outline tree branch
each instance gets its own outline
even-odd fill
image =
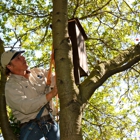
[[[89,76],[79,87],[81,94],[82,102],[85,103],[87,102],[97,88],[103,84],[109,77],[115,74],[126,70],[130,68],[135,64],[140,61],[140,43],[135,46],[135,47],[133,46],[126,50],[125,50],[119,55],[115,58],[111,60],[104,62],[102,62],[95,66],[93,70]]]

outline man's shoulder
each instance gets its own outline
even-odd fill
[[[7,82],[22,81],[21,80],[23,79],[23,76],[14,74],[12,74],[7,78]]]
[[[22,82],[20,81],[23,81],[22,77],[21,77],[17,75],[13,75],[11,76],[7,79],[6,86],[7,87],[13,87],[20,86],[18,85]]]

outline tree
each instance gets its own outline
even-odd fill
[[[139,106],[139,84],[135,79],[139,80],[140,43],[136,45],[132,38],[137,36],[139,28],[139,20],[138,1],[136,0],[130,4],[125,1],[117,1],[107,0],[103,2],[101,1],[53,1],[53,7],[50,0],[47,4],[43,1],[20,1],[4,2],[2,3],[1,12],[3,15],[1,23],[1,27],[3,32],[3,38],[6,46],[12,37],[16,38],[13,45],[13,48],[17,42],[24,48],[32,50],[33,49],[45,51],[42,56],[35,65],[44,64],[45,67],[48,57],[46,57],[46,46],[51,46],[51,31],[49,27],[51,20],[52,22],[53,43],[55,55],[55,57],[58,93],[60,101],[60,120],[61,140],[73,140],[92,139],[114,139],[133,137],[129,134],[134,132],[134,130],[139,129],[138,124],[140,119],[136,119],[136,122],[131,125],[132,119],[127,115],[133,115],[137,118],[138,113],[135,108]],[[74,81],[72,57],[72,51],[67,28],[68,20],[74,17],[78,17],[87,33],[88,39],[86,42],[89,67],[90,69],[90,75],[83,80],[80,85],[76,85]],[[13,27],[5,27],[8,20]],[[94,129],[89,131],[88,129],[92,124]],[[120,98],[116,105],[113,105],[118,98]],[[123,104],[127,103],[127,109],[125,109]],[[91,111],[86,113],[85,107],[90,107],[86,109]],[[123,91],[121,86],[119,85],[123,83],[124,84]],[[83,118],[83,128],[80,126]],[[82,137],[82,128],[84,133]],[[119,108],[119,112],[115,111]],[[32,60],[37,60],[37,57]],[[35,53],[31,51],[30,53]]]

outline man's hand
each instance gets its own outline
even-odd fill
[[[46,94],[46,98],[48,102],[49,101],[54,97],[57,95],[57,87],[55,85],[54,87],[50,92]]]

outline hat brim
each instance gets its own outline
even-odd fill
[[[17,51],[13,56],[11,59],[12,60],[18,55],[25,52],[26,51]]]

